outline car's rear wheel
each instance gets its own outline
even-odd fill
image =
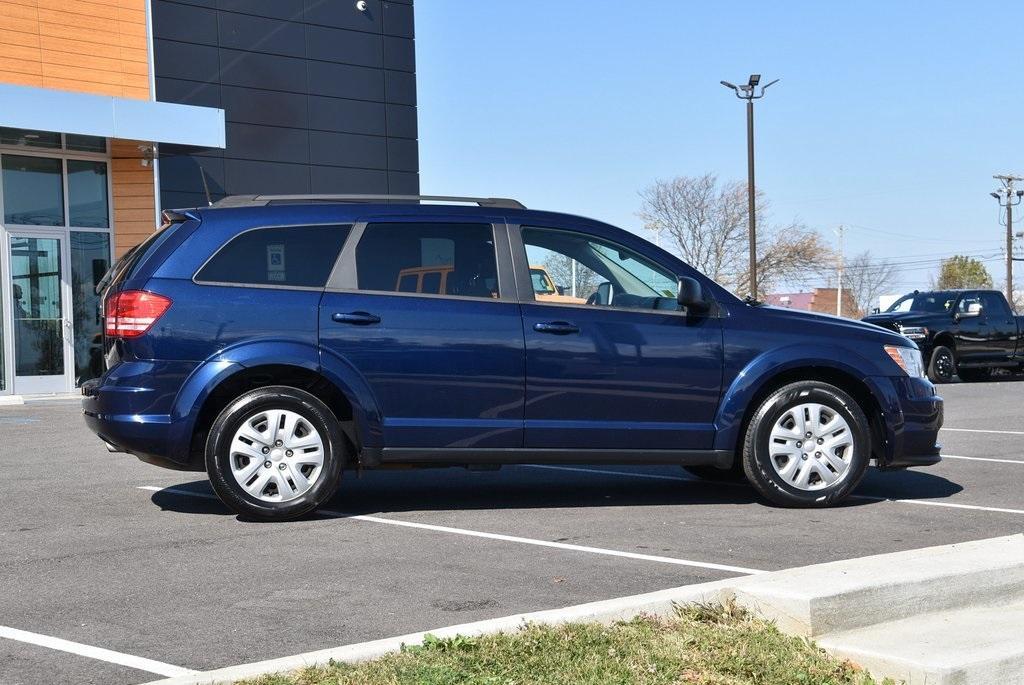
[[[847,497],[862,479],[870,458],[870,431],[867,419],[856,401],[841,389],[826,383],[815,381],[802,381],[785,386],[774,392],[758,407],[747,428],[743,445],[742,464],[747,478],[761,494],[776,504],[794,507],[820,507],[834,505]]]
[[[952,381],[956,371],[956,362],[954,354],[950,348],[943,346],[936,346],[932,353],[927,372],[929,379],[934,383],[948,383]]]
[[[992,368],[982,367],[980,368],[959,368],[956,373],[962,381],[969,382],[982,382],[990,380],[992,376]]]
[[[211,484],[220,499],[240,516],[257,520],[276,521],[298,518],[316,509],[336,492],[345,455],[345,443],[334,416],[328,407],[308,392],[287,386],[270,386],[248,392],[230,403],[215,420],[207,440],[206,465]]]

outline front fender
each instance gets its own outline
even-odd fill
[[[783,373],[798,369],[826,369],[843,373],[865,381],[871,376],[880,376],[878,366],[855,352],[822,345],[795,345],[764,352],[756,356],[738,370],[723,396],[715,419],[716,433],[714,449],[734,451],[737,447],[744,418],[754,399],[766,385]]]

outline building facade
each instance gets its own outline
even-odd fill
[[[100,301],[94,289],[114,260],[155,231],[161,208],[197,206],[233,193],[415,193],[418,189],[413,0],[55,0],[0,0],[0,257],[0,401],[30,395],[68,392],[102,371]]]

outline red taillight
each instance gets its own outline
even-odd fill
[[[132,290],[113,294],[105,303],[105,334],[112,337],[131,338],[140,336],[147,332],[152,326],[166,311],[172,303],[169,298],[149,292]]]

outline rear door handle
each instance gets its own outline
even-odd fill
[[[538,332],[559,335],[565,335],[579,333],[579,327],[571,323],[563,321],[555,321],[553,322],[542,322],[534,324],[533,329]]]
[[[333,321],[339,323],[344,323],[356,325],[367,325],[380,323],[381,319],[379,316],[361,311],[345,313],[335,313],[331,316]]]

